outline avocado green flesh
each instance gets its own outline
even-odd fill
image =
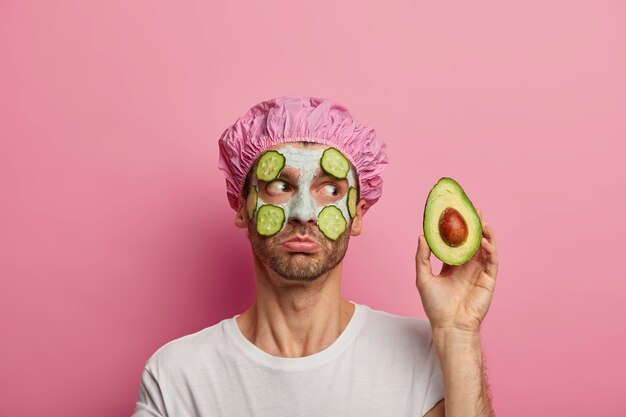
[[[428,196],[424,212],[424,234],[428,245],[435,256],[443,262],[450,265],[460,265],[469,261],[479,248],[482,238],[482,229],[480,219],[472,203],[458,183],[451,178],[444,177],[433,187]],[[464,243],[455,247],[447,245],[441,237],[439,229],[439,221],[441,214],[449,207],[455,208],[463,217],[468,227],[468,235]]]

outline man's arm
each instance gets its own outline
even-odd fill
[[[423,235],[419,236],[416,257],[416,285],[419,292],[425,312],[431,324],[433,339],[439,358],[444,382],[445,412],[446,417],[464,417],[468,416],[489,417],[494,416],[488,387],[484,373],[479,334],[480,326],[488,310],[494,293],[498,266],[498,258],[495,236],[492,229],[483,219],[482,212],[478,210],[482,225],[482,238],[480,248],[469,261],[461,265],[449,265],[444,263],[439,275],[434,275],[430,261],[431,251]]]
[[[464,417],[468,416],[485,417],[494,417],[495,414],[492,407],[489,390],[484,372],[483,361],[478,332],[450,329],[442,330],[433,328],[433,339],[439,356],[444,380],[445,394],[445,412],[443,401],[439,403],[424,416],[427,417]]]

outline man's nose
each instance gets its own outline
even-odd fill
[[[309,194],[298,191],[293,197],[290,205],[289,222],[299,221],[302,222],[312,222],[315,224],[317,221],[316,206],[313,200]]]

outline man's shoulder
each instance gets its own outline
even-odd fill
[[[366,306],[369,311],[369,315],[368,320],[372,320],[377,324],[383,324],[409,330],[409,331],[417,329],[431,333],[431,327],[428,319],[416,316],[406,316],[393,313],[387,311]]]
[[[146,367],[156,373],[165,372],[174,368],[179,369],[187,365],[193,366],[202,355],[205,358],[217,349],[224,343],[224,326],[229,319],[225,319],[219,322],[192,333],[170,340],[162,345],[150,356],[146,362]]]
[[[394,340],[398,343],[404,342],[410,344],[418,343],[426,348],[432,343],[432,330],[429,319],[415,316],[407,316],[396,314],[386,311],[368,307],[368,312],[367,325],[366,327],[368,332],[374,332],[379,337],[391,338],[388,340]]]

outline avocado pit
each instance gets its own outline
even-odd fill
[[[442,213],[439,219],[438,227],[441,238],[448,246],[455,247],[462,245],[467,240],[468,234],[468,227],[466,222],[462,215],[455,209],[451,207],[447,207]]]

